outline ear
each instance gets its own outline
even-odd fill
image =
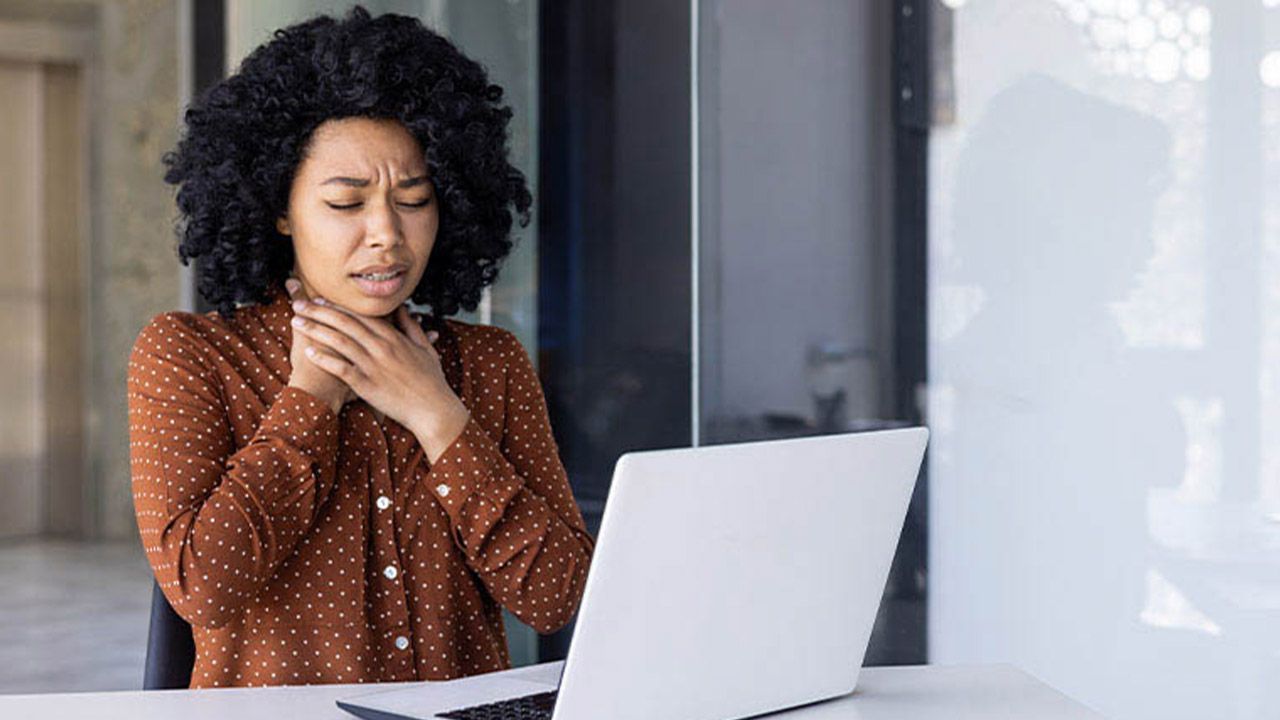
[[[290,227],[286,216],[279,216],[276,221],[276,228],[279,233],[286,236],[291,235]]]

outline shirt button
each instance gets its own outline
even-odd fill
[[[380,510],[384,510],[391,506],[392,502],[389,497],[385,496],[379,496],[376,500],[376,507]]]
[[[400,650],[404,650],[408,648],[410,643],[409,639],[404,636],[399,636],[395,638],[395,646]]]
[[[445,497],[450,493],[450,489],[448,485],[442,483],[436,487],[436,491],[440,496]]]
[[[384,569],[383,573],[386,578],[393,580],[397,577],[398,573],[397,568],[393,565],[389,565]]]

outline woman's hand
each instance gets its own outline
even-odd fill
[[[437,350],[432,346],[436,333],[426,334],[403,305],[394,313],[395,325],[385,319],[364,317],[317,298],[313,301],[295,301],[294,329],[309,339],[309,349],[303,349],[310,361],[344,383],[369,404],[406,427],[417,437],[433,463],[462,431],[471,415],[447,383]]]
[[[326,403],[336,415],[347,402],[355,397],[354,392],[340,379],[313,362],[307,352],[312,346],[310,339],[295,328],[292,333],[293,337],[290,355],[292,370],[288,385],[305,391]],[[306,296],[300,282],[292,277],[285,282],[286,289],[292,301],[305,300]]]

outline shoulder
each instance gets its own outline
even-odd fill
[[[187,344],[195,333],[195,323],[193,314],[184,312],[172,311],[155,315],[139,332],[134,344],[135,355],[141,353],[162,353],[180,349]]]
[[[169,311],[154,316],[140,331],[135,342],[135,348],[171,350],[199,342],[213,335],[224,334],[232,330],[231,325],[216,312],[201,314],[178,311]]]
[[[138,334],[133,345],[130,362],[130,367],[159,363],[178,364],[200,364],[213,348],[216,340],[234,331],[231,325],[216,312],[201,314],[178,311],[171,311],[158,314],[145,324]]]
[[[528,355],[515,334],[508,329],[493,325],[476,324],[447,318],[443,321],[446,327],[457,339],[460,353],[472,364],[478,364],[482,367],[502,369],[529,364]]]

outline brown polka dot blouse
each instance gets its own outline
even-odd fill
[[[158,315],[142,330],[132,351],[128,381],[133,496],[144,549],[162,590],[176,611],[193,625],[196,652],[191,687],[299,684],[448,679],[510,667],[500,607],[542,633],[566,625],[581,598],[593,546],[558,456],[537,374],[516,336],[501,328],[424,317],[424,327],[441,332],[436,344],[446,377],[472,416],[464,430],[432,466],[412,432],[357,399],[336,414],[307,392],[289,387],[292,309],[284,292],[276,291],[268,304],[240,308],[232,317],[175,312]]]

